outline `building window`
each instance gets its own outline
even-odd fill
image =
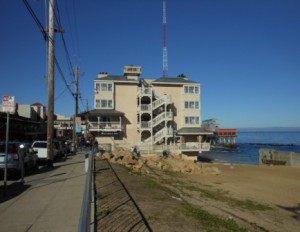
[[[96,86],[95,91],[99,92],[100,90],[100,84],[98,83],[96,83]]]
[[[96,83],[95,90],[98,92],[112,92],[112,83]]]
[[[199,87],[197,86],[184,86],[184,93],[187,94],[199,94]]]
[[[100,108],[100,100],[96,100],[96,107],[94,108]]]
[[[199,117],[195,117],[191,116],[189,117],[185,117],[185,124],[188,125],[198,125],[199,123]]]
[[[103,109],[113,109],[113,105],[112,100],[102,99],[100,100],[96,100],[96,107],[94,108]]]
[[[101,108],[107,108],[107,100],[101,100]]]
[[[199,102],[197,101],[185,101],[184,107],[186,108],[184,109],[199,109]]]
[[[186,93],[186,95],[189,91],[187,90],[189,90],[187,85],[186,87],[185,85],[184,89],[184,93]]]

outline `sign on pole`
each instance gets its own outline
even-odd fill
[[[6,131],[6,137],[5,156],[5,160],[4,179],[4,188],[3,192],[4,198],[6,195],[7,178],[8,160],[8,149],[9,131],[9,113],[14,113],[15,111],[15,101],[14,96],[3,96],[2,99],[2,110],[3,112],[7,112],[7,116]]]
[[[81,117],[77,117],[75,118],[76,128],[76,133],[80,133],[81,131]]]
[[[2,99],[2,111],[5,112],[11,113],[15,113],[16,106],[14,96],[3,96]]]

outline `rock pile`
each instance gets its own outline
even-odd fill
[[[155,168],[160,169],[166,171],[186,173],[193,173],[211,175],[218,175],[221,173],[218,168],[210,165],[206,165],[189,160],[182,159],[178,156],[173,156],[171,155],[167,157],[159,156],[150,156],[144,157],[133,155],[130,151],[120,147],[117,147],[112,154],[107,153],[101,154],[98,153],[98,156],[102,156],[106,159],[113,163],[118,163],[124,165],[134,171],[139,173],[148,174]]]

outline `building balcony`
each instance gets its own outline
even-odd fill
[[[200,143],[194,142],[190,142],[188,143],[183,143],[179,144],[179,149],[182,151],[188,152],[191,151],[198,151],[200,152],[205,151],[209,151],[210,149],[210,143]]]
[[[103,131],[109,132],[116,131],[122,131],[122,127],[121,122],[89,122],[89,131],[94,131],[98,132]]]
[[[164,151],[165,150],[170,150],[170,151],[175,153],[182,152],[196,152],[200,153],[203,151],[210,151],[210,143],[198,143],[194,142],[196,143],[179,143],[166,145],[166,144],[157,145],[153,145],[142,143],[138,145],[138,149],[143,153],[145,151],[155,153],[160,153]]]

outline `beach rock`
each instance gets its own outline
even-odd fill
[[[222,172],[216,167],[212,167],[208,166],[189,160],[182,159],[178,156],[173,156],[171,155],[167,157],[169,158],[157,156],[145,157],[134,157],[130,151],[122,148],[116,148],[113,154],[109,154],[107,153],[103,154],[103,157],[111,162],[116,163],[123,165],[137,173],[148,174],[152,172],[150,168],[156,168],[162,170],[174,172],[178,172],[190,174],[218,175]]]

